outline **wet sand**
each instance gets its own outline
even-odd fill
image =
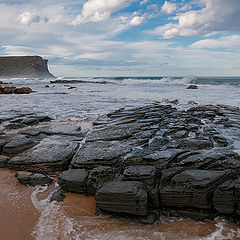
[[[94,197],[87,197],[80,195],[68,193],[63,203],[49,203],[46,198],[55,188],[54,184],[47,189],[43,189],[24,186],[18,183],[15,177],[15,171],[0,169],[0,239],[9,240],[68,240],[72,239],[91,240],[111,239],[162,240],[176,240],[180,239],[203,240],[240,239],[240,231],[238,227],[230,224],[220,219],[213,222],[208,221],[204,222],[198,222],[186,219],[168,219],[164,218],[158,221],[153,225],[144,225],[135,223],[128,220],[109,216],[94,216],[95,206]]]

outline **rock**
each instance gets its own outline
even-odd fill
[[[2,155],[0,155],[0,168],[5,168],[6,167],[8,160],[9,162],[9,157]]]
[[[45,142],[41,143],[34,147],[29,151],[21,154],[9,160],[7,167],[12,169],[19,170],[25,170],[33,172],[48,173],[53,173],[53,172],[66,170],[68,168],[69,164],[77,150],[78,146],[78,143],[73,143],[69,141],[59,140],[54,138],[52,143],[50,138]]]
[[[191,139],[187,140],[181,141],[181,144],[177,147],[179,148],[195,150],[210,149],[213,147],[213,142],[209,140],[194,139]]]
[[[40,131],[36,129],[31,129],[27,128],[29,129],[21,130],[17,133],[20,134],[30,136],[38,136],[40,133]]]
[[[235,190],[235,181],[231,180],[230,180],[221,184],[214,193],[213,198],[213,204],[215,208],[219,213],[224,214],[231,214],[235,212],[236,210]]]
[[[112,182],[104,183],[97,192],[95,197],[96,199],[96,207],[102,210],[113,212],[122,213],[126,213],[134,215],[146,216],[148,212],[148,205],[147,190],[146,186],[142,183],[133,181],[124,181],[122,182]]]
[[[79,150],[74,157],[71,164],[73,168],[93,168],[101,165],[102,166],[114,166],[120,159],[123,155],[127,153],[130,149],[122,144],[118,142],[107,142],[100,141],[96,142],[88,142],[80,149]]]
[[[11,123],[7,125],[6,124],[6,128],[9,130],[14,129],[18,129],[23,128],[28,126],[26,124],[18,123]]]
[[[198,89],[198,86],[196,85],[190,85],[186,88],[189,89]]]
[[[24,136],[18,135],[17,135],[7,143],[3,148],[3,149],[2,153],[8,156],[14,156],[26,150],[31,148],[37,144],[38,143],[34,141],[30,138]]]
[[[23,88],[18,88],[14,89],[14,94],[29,94],[33,92],[31,88],[27,87],[21,87]]]
[[[116,168],[111,167],[107,166],[98,166],[100,167],[93,168],[90,172],[88,178],[87,190],[89,194],[95,195],[97,189],[100,184],[104,182],[113,181],[116,177],[117,175]]]
[[[139,181],[144,183],[147,185],[153,186],[155,185],[157,172],[155,167],[151,166],[146,166],[142,165],[144,166],[130,166],[126,168],[125,169],[123,173],[123,180],[130,181]]]
[[[47,122],[52,120],[52,118],[48,116],[44,115],[40,115],[35,117],[37,118],[39,122]]]
[[[31,88],[27,87],[18,88],[11,86],[12,87],[6,86],[8,87],[0,87],[0,94],[28,94],[33,92]]]
[[[61,173],[60,174],[58,178],[58,182],[61,188],[66,191],[69,192],[84,194],[88,193],[87,192],[87,187],[86,183],[87,179],[87,171],[84,169],[74,169],[72,170],[68,170]]]
[[[67,197],[64,195],[64,191],[60,188],[58,189],[52,193],[51,197],[50,198],[50,202],[57,201],[55,202],[60,202],[65,201],[63,200]]]
[[[130,130],[129,126],[120,126],[122,127],[116,126],[110,126],[110,127],[99,129],[93,130],[89,133],[87,137],[87,141],[110,141],[126,139],[132,136],[133,132]]]
[[[230,180],[236,178],[236,172],[228,170],[222,171],[195,170],[187,170],[178,174],[173,177],[170,184],[162,188],[161,193],[162,204],[167,207],[194,208],[207,209],[211,209],[212,205],[212,201],[211,197],[213,193],[219,185],[225,181]]]
[[[32,125],[39,124],[39,123],[38,119],[33,117],[28,117],[30,118],[26,118],[21,121],[21,124]]]
[[[44,186],[42,185],[51,184],[53,180],[54,179],[52,179],[46,175],[37,173],[23,172],[17,172],[15,175],[15,176],[21,184],[26,185],[34,186],[39,185]]]
[[[82,131],[81,132],[81,127],[79,126],[61,125],[53,125],[55,126],[47,127],[41,127],[36,129],[40,131],[40,132],[49,135],[62,135],[71,136],[75,136],[83,138],[86,134],[86,132]]]
[[[3,139],[0,139],[0,156],[2,153],[2,151],[4,147],[4,146],[9,142]]]

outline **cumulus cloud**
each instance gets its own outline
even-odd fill
[[[17,19],[20,24],[22,24],[29,25],[33,23],[37,23],[40,22],[40,18],[41,19],[37,14],[29,12],[23,12],[23,13],[19,15]]]
[[[168,2],[166,0],[161,9],[161,11],[165,13],[170,14],[177,10],[177,5],[174,3]]]
[[[236,0],[202,0],[204,6],[202,9],[189,11],[183,13],[179,13],[172,19],[178,22],[174,24],[163,25],[157,28],[152,33],[159,35],[161,35],[165,38],[172,38],[180,36],[188,36],[203,35],[208,34],[213,32],[236,31],[240,31],[240,17],[239,19],[240,11],[240,1]]]
[[[191,47],[201,49],[203,48],[208,49],[235,49],[240,47],[240,35],[231,35],[229,36],[225,36],[218,39],[206,39],[198,41],[192,44]]]
[[[81,14],[76,17],[72,22],[73,25],[76,25],[88,22],[97,22],[106,20],[110,18],[111,14],[127,6],[132,1],[122,0],[88,0],[88,1],[84,3],[83,8]]]
[[[142,24],[144,20],[144,17],[136,16],[132,18],[129,24],[129,25],[134,26],[136,26]]]

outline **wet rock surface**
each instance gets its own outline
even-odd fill
[[[15,176],[21,184],[32,186],[42,185],[42,186],[47,184],[51,184],[52,182],[54,180],[46,175],[37,173],[23,172],[17,172]]]
[[[58,124],[42,127],[41,122],[51,120],[44,116],[40,117],[33,114],[14,117],[10,115],[0,116],[0,126],[2,130],[0,137],[0,166],[20,170],[42,173],[60,172],[58,181],[61,188],[56,195],[56,199],[62,199],[60,191],[96,195],[96,206],[99,211],[135,216],[140,222],[153,223],[160,215],[189,217],[199,220],[207,218],[213,218],[219,215],[233,219],[239,219],[240,211],[240,112],[239,108],[222,105],[211,105],[197,106],[187,109],[178,109],[168,105],[152,104],[146,106],[128,109],[122,108],[99,118],[93,123],[94,127],[89,131],[84,131],[78,126]],[[24,129],[12,130],[8,129],[8,124],[24,124]],[[7,131],[18,131],[13,133]]]

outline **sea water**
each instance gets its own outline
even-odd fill
[[[15,172],[4,169],[0,171],[0,239],[11,240],[26,240],[30,239],[43,240],[73,239],[78,240],[102,240],[123,239],[150,240],[167,239],[206,240],[240,239],[240,229],[220,218],[211,221],[197,222],[192,220],[177,218],[162,218],[153,225],[142,225],[129,220],[102,215],[98,217],[94,215],[95,207],[94,198],[68,193],[63,203],[49,202],[52,193],[58,186],[42,187],[28,187],[20,185],[14,177]],[[45,114],[61,122],[73,124],[85,122],[86,129],[94,119],[101,115],[122,107],[134,107],[155,102],[166,104],[173,102],[177,108],[187,108],[199,104],[222,104],[240,107],[240,78],[214,77],[131,77],[97,78],[75,78],[69,77],[55,79],[67,81],[61,84],[51,83],[49,79],[14,79],[2,80],[6,82],[12,82],[12,86],[21,87],[26,86],[37,92],[27,95],[0,95],[0,118],[23,113],[32,113]],[[186,89],[192,83],[199,87],[195,90]],[[83,83],[76,83],[79,79]],[[68,87],[77,87],[72,89]]]

